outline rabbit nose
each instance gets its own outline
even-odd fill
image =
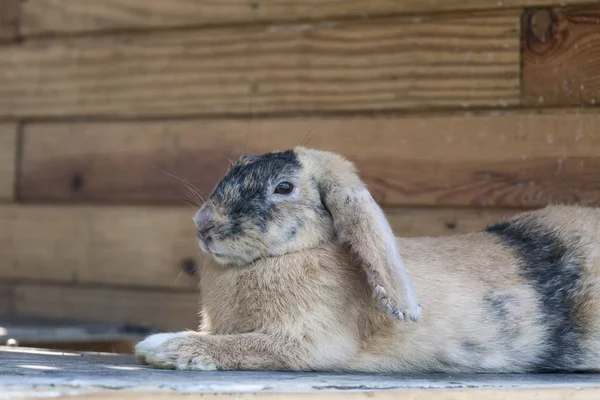
[[[193,219],[197,229],[197,232],[202,236],[206,238],[214,227],[213,218],[213,211],[209,208],[203,208],[198,211],[195,215]]]
[[[214,226],[215,225],[209,225],[211,226],[204,227],[200,229],[198,229],[198,233],[206,239],[208,240],[211,239],[210,232],[213,230]]]

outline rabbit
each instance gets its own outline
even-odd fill
[[[253,370],[457,373],[461,372],[500,373],[598,371],[600,367],[600,208],[554,205],[518,214],[478,232],[445,237],[395,238],[383,212],[359,177],[355,165],[337,153],[298,147],[288,150],[240,157],[218,183],[209,197],[194,216],[199,246],[206,259],[200,270],[201,322],[200,330],[153,334],[134,346],[138,361],[160,368],[183,370]]]

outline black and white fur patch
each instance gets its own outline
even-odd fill
[[[229,171],[219,182],[213,191],[210,197],[221,206],[225,208],[230,223],[218,231],[219,238],[228,239],[245,235],[244,228],[244,222],[251,218],[264,233],[267,229],[268,224],[273,218],[277,204],[267,201],[268,188],[271,183],[266,177],[275,179],[296,174],[301,167],[300,162],[295,152],[289,151],[269,153],[262,155],[250,155],[244,156],[237,160]]]
[[[535,215],[523,218],[506,221],[486,228],[488,232],[501,239],[502,243],[513,250],[519,266],[521,275],[534,289],[538,296],[540,310],[543,312],[539,322],[547,332],[545,351],[541,353],[532,369],[540,371],[576,370],[581,363],[584,353],[583,343],[585,338],[580,325],[582,304],[580,296],[582,281],[582,258],[578,251],[577,237],[567,244],[558,236],[557,232],[544,225]],[[501,311],[497,317],[502,317]]]

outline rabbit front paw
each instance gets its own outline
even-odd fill
[[[418,304],[411,308],[400,308],[395,305],[393,301],[388,295],[385,289],[380,285],[375,285],[373,292],[373,295],[381,307],[387,314],[400,321],[406,321],[417,322],[421,319],[422,311],[421,306]]]
[[[194,332],[178,332],[176,333],[163,333],[151,335],[139,343],[135,346],[135,354],[139,362],[151,365],[155,367],[166,369],[187,370],[197,370],[208,371],[217,369],[214,360],[208,354],[206,350],[206,344],[204,344],[198,334]]]

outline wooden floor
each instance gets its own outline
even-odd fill
[[[0,347],[0,399],[60,398],[79,399],[145,399],[200,398],[204,399],[233,397],[240,399],[284,398],[289,399],[319,398],[338,399],[437,399],[441,400],[464,399],[572,399],[600,399],[600,375],[591,374],[497,375],[458,375],[450,374],[428,375],[354,374],[330,373],[238,372],[188,372],[159,370],[137,364],[132,356],[94,353],[63,352],[38,349]]]

